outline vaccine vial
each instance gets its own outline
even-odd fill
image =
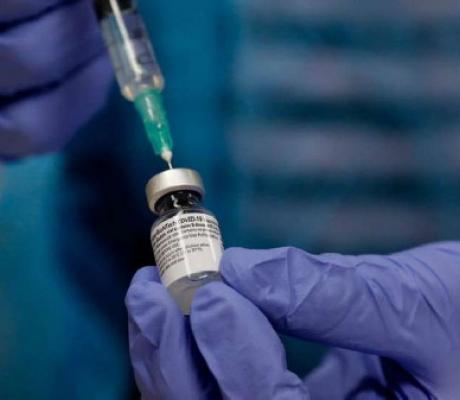
[[[223,252],[223,245],[219,226],[216,217],[202,206],[202,202],[205,192],[201,178],[197,172],[189,169],[171,169],[154,176],[149,182],[146,189],[149,207],[158,217],[151,230],[151,240],[155,258],[162,282],[167,288],[182,310],[184,314],[188,315],[193,297],[197,289],[208,282],[219,280],[219,265]]]

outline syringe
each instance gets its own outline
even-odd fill
[[[143,20],[137,9],[136,0],[95,0],[96,8],[100,21],[104,38],[110,54],[118,83],[123,96],[128,100],[135,103],[136,108],[141,116],[145,126],[149,140],[152,144],[156,154],[162,157],[172,169],[173,143],[161,95],[164,88],[164,79],[157,61]]]

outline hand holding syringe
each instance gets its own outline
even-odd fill
[[[104,38],[106,42],[122,94],[128,100],[134,103],[143,120],[148,137],[154,148],[156,154],[162,157],[172,169],[173,144],[161,94],[164,88],[164,80],[145,26],[134,0],[94,0],[101,23]]]

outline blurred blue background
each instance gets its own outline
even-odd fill
[[[120,398],[120,393],[127,394],[130,383],[126,366],[127,360],[125,355],[110,329],[100,318],[93,305],[84,301],[77,291],[72,290],[56,256],[56,239],[51,222],[55,217],[55,184],[61,161],[59,156],[35,159],[2,169],[0,208],[0,264],[1,268],[0,291],[0,391],[2,399],[48,399],[61,398],[60,393],[69,394],[65,398],[73,399]],[[95,378],[101,381],[95,385]]]
[[[195,168],[202,174],[208,190],[207,207],[218,215],[227,246],[264,247],[295,245],[313,252],[389,252],[426,242],[460,238],[460,7],[455,0],[440,0],[436,2],[375,1],[361,2],[329,0],[319,2],[258,0],[188,2],[157,0],[140,2],[168,83],[166,101],[176,142],[176,165]],[[129,399],[134,390],[127,353],[126,322],[123,299],[130,277],[138,267],[153,263],[148,232],[153,220],[144,200],[144,184],[163,167],[153,156],[135,114],[114,88],[104,109],[60,154],[30,159],[3,167],[0,173],[0,399]],[[323,349],[284,337],[290,368],[302,375],[319,361]]]

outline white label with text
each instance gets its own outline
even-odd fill
[[[152,242],[156,261],[160,270],[160,274],[163,284],[168,287],[174,282],[181,278],[206,271],[218,271],[220,262],[223,252],[223,246],[220,231],[217,220],[212,216],[201,213],[193,213],[187,214],[181,213],[161,223],[152,230]]]

